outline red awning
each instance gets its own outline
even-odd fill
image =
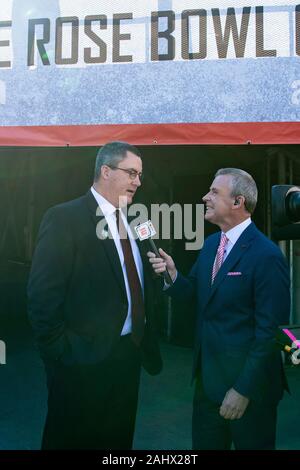
[[[100,146],[109,141],[117,140],[126,141],[136,145],[190,145],[194,144],[213,145],[271,144],[300,144],[300,122],[254,122],[252,123],[203,123],[147,124],[105,125],[51,126],[0,126],[0,146],[24,146],[28,147],[39,146],[43,147],[80,146]]]

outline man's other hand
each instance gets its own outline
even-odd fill
[[[236,419],[240,419],[243,415],[249,403],[249,399],[246,397],[240,394],[235,390],[232,387],[226,394],[220,408],[220,414],[224,419],[228,419],[232,420]]]

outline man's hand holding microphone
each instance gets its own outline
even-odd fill
[[[156,274],[165,276],[165,273],[168,272],[172,281],[175,282],[177,275],[177,270],[174,262],[171,256],[168,255],[163,249],[159,248],[156,254],[154,252],[148,251],[147,255],[154,271]],[[169,283],[165,277],[165,281],[168,285]]]

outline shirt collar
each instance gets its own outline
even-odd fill
[[[240,236],[243,232],[251,223],[251,218],[249,217],[241,223],[229,230],[225,233],[229,241],[234,245]]]
[[[97,203],[101,210],[104,216],[109,216],[115,213],[116,209],[116,207],[114,206],[106,199],[92,187],[91,186],[91,191],[97,202]]]

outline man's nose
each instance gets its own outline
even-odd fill
[[[141,186],[142,183],[141,182],[140,176],[138,175],[137,174],[134,180],[133,179],[133,184],[138,187]]]
[[[207,202],[209,198],[209,193],[208,193],[202,197],[202,201],[205,202]]]

